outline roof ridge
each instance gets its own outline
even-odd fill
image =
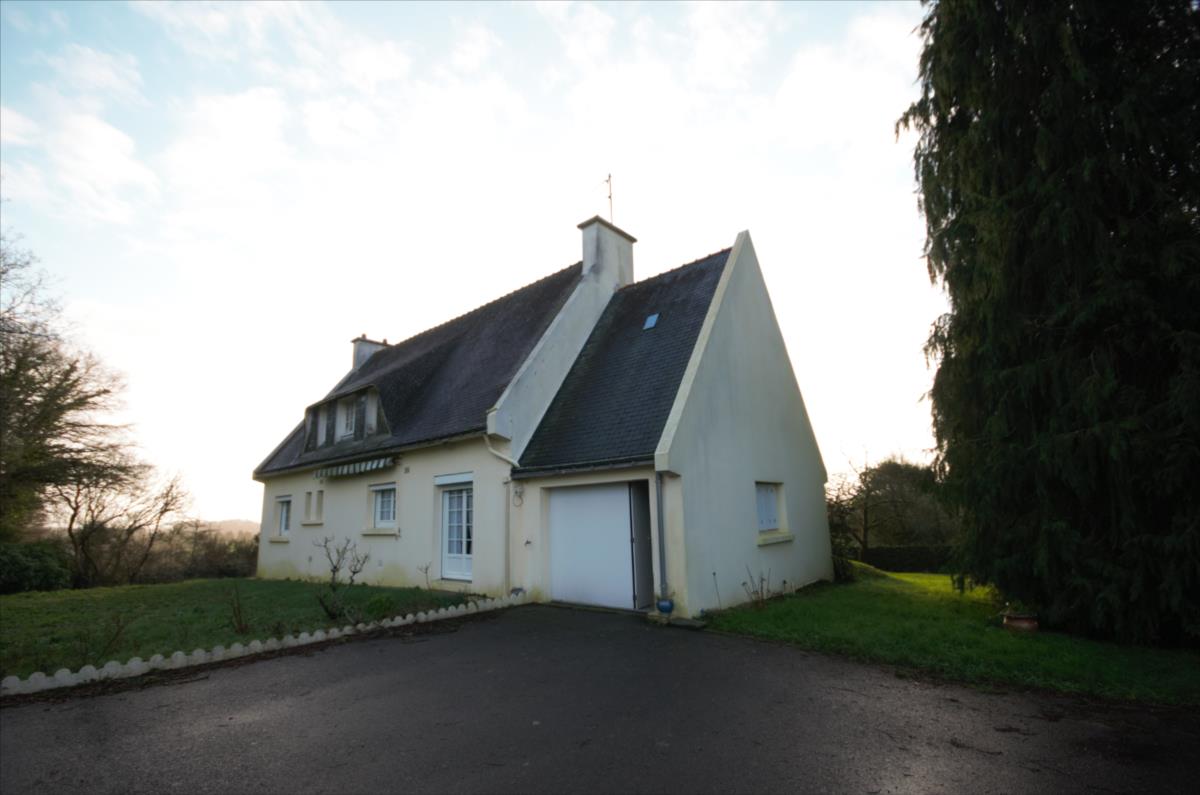
[[[729,254],[732,250],[732,246],[730,246],[698,258],[690,262],[675,267],[624,286],[620,288],[617,292],[625,291],[629,289],[647,284],[661,278],[701,263],[723,254]]]
[[[515,294],[543,283],[573,268],[582,266],[581,260],[544,276],[532,282],[525,284],[474,308],[446,320],[434,326],[429,327],[410,336],[387,345],[383,350],[395,348],[404,344],[418,339],[458,321],[463,318],[483,310],[510,297]]]

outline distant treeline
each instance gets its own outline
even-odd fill
[[[74,541],[64,530],[46,529],[37,538],[21,543],[0,543],[0,593],[127,584],[157,583],[200,578],[240,577],[254,576],[257,561],[258,535],[249,533],[231,533],[197,521],[185,521],[159,532],[150,545],[145,538],[132,538],[118,529],[94,528],[85,537],[76,532]]]

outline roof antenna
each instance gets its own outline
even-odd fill
[[[608,199],[610,214],[610,223],[614,223],[613,218],[613,214],[612,177],[610,172],[605,181],[608,187]]]

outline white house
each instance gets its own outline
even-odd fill
[[[521,587],[533,598],[644,610],[670,598],[676,613],[687,616],[748,599],[743,583],[769,575],[773,589],[799,587],[833,574],[824,498],[826,473],[748,232],[739,233],[733,247],[640,282],[633,281],[633,237],[598,217],[581,224],[584,260],[426,332],[394,344],[354,339],[353,367],[327,395],[307,408],[303,420],[253,473],[265,485],[258,575],[272,579],[327,576],[325,559],[314,540],[351,538],[371,559],[360,579],[380,584],[421,585],[499,595]]]

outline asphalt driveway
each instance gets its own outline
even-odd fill
[[[1100,706],[1044,695],[991,693],[897,677],[892,671],[770,644],[650,625],[634,616],[541,607],[524,607],[465,623],[455,632],[361,641],[205,673],[204,678],[55,703],[28,703],[0,709],[0,788],[7,795],[25,792],[248,792],[747,791],[934,792],[1191,791],[1200,774],[1200,717],[1196,713]]]

